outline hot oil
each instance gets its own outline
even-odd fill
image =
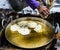
[[[36,31],[33,30],[33,28],[28,28],[31,29],[31,31],[29,35],[22,35],[16,31],[13,32],[10,29],[11,26],[10,26],[7,28],[7,31],[6,31],[6,37],[8,41],[14,45],[18,46],[18,47],[23,47],[23,48],[36,48],[36,47],[40,47],[46,45],[50,41],[53,35],[52,33],[53,33],[51,30],[53,29],[49,28],[50,27],[43,23],[38,21],[34,21],[34,22],[36,22],[37,24],[40,24],[42,26],[42,29],[38,33]],[[30,20],[27,20],[27,21],[30,21]],[[33,20],[32,21],[33,21]]]

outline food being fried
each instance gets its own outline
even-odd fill
[[[54,32],[52,32],[52,30],[49,26],[44,23],[40,21],[30,20],[26,20],[24,21],[19,21],[15,23],[14,23],[11,25],[7,27],[6,32],[6,37],[8,41],[9,39],[9,42],[19,47],[28,48],[33,48],[40,47],[45,45],[50,41],[52,37]]]
[[[27,28],[21,28],[17,30],[21,35],[26,35],[30,34],[31,30]]]
[[[29,21],[28,26],[30,28],[35,28],[37,25],[37,23],[32,21]]]
[[[15,24],[10,27],[11,31],[16,31],[20,28],[19,25]]]

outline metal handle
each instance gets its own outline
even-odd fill
[[[5,21],[6,23],[6,19],[3,19],[2,22],[2,26],[4,29],[6,25]]]

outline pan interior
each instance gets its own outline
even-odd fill
[[[37,20],[25,20],[25,21],[19,21],[9,25],[8,26],[6,30],[5,35],[8,41],[14,45],[19,47],[22,47],[22,48],[37,48],[37,47],[41,47],[47,44],[52,39],[54,32],[53,29],[51,27],[49,27],[50,26],[40,21]],[[11,28],[12,25],[19,25],[19,27],[21,27],[21,28],[27,28],[28,27],[29,30],[30,30],[29,34],[21,34],[20,32],[17,31],[17,30],[16,31],[12,31]],[[21,24],[18,24],[22,22],[22,25],[24,25],[24,22],[27,22],[25,26],[21,26]],[[35,22],[37,25],[34,27],[34,25],[33,22]],[[30,23],[30,25],[32,24],[32,26],[30,28],[29,23]],[[36,26],[40,25],[40,30],[39,30],[39,27]],[[22,32],[25,33],[25,32]],[[30,22],[31,22],[31,23]],[[37,27],[37,28],[36,27]],[[20,29],[19,29],[20,30]],[[27,32],[26,33],[27,33]]]

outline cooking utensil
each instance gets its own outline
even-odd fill
[[[16,46],[21,47],[21,48],[25,48],[26,49],[42,48],[42,47],[45,47],[46,45],[50,44],[54,38],[54,34],[55,33],[54,30],[52,26],[50,23],[45,20],[44,20],[40,18],[37,18],[37,17],[24,17],[17,19],[8,24],[8,26],[6,27],[6,30],[5,30],[5,36],[7,40],[12,44]],[[42,22],[44,25],[46,25],[47,27],[50,28],[50,30],[48,30],[48,33],[51,33],[51,34],[48,34],[49,36],[48,36],[48,40],[51,37],[51,39],[45,44],[44,45],[40,46],[41,42],[38,41],[36,42],[36,41],[38,39],[38,40],[41,40],[41,39],[39,39],[40,35],[37,36],[35,38],[34,35],[29,35],[32,36],[27,40],[27,38],[25,39],[25,36],[21,36],[19,34],[17,34],[17,32],[12,35],[12,32],[10,32],[9,28],[12,25],[18,22],[20,22],[20,21],[26,21],[26,20],[34,20],[34,21],[39,21],[39,22]],[[29,45],[30,42],[31,42],[31,44],[32,46]],[[21,38],[24,37],[22,41]],[[44,37],[45,35],[42,37],[44,39]],[[45,31],[42,32],[46,33]],[[26,37],[29,37],[29,36],[26,36]],[[32,41],[31,39],[33,39]],[[26,44],[25,42],[27,42]],[[37,46],[37,44],[39,45]],[[44,41],[41,41],[44,42]],[[40,44],[37,43],[40,43]],[[14,36],[16,36],[14,37]],[[36,38],[38,38],[36,39]],[[16,39],[14,40],[14,39]],[[30,41],[29,40],[30,39]],[[25,41],[23,42],[23,41]],[[24,46],[25,45],[25,47]],[[28,46],[26,47],[26,46]],[[47,30],[47,29],[46,29]],[[37,34],[36,34],[37,35]],[[31,37],[32,37],[32,38]],[[34,38],[33,37],[34,37]],[[31,38],[31,39],[30,38]],[[13,39],[13,40],[12,39]],[[20,39],[20,40],[19,39]],[[35,40],[34,40],[35,39]],[[28,41],[29,41],[29,42]],[[35,43],[36,42],[36,43]],[[34,45],[33,45],[34,44]],[[30,46],[30,47],[29,46]]]

